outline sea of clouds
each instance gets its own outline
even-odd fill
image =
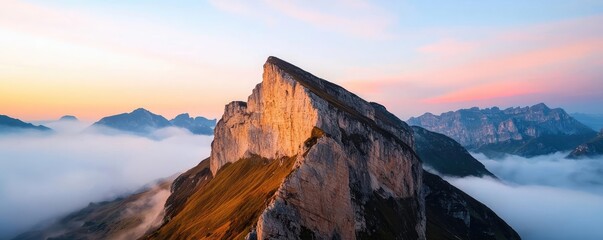
[[[54,133],[26,132],[0,135],[0,214],[0,239],[9,238],[32,227],[39,222],[58,217],[83,207],[92,202],[110,200],[137,190],[143,186],[161,178],[166,178],[195,166],[203,159],[209,156],[212,137],[195,135],[183,129],[169,128],[158,130],[145,137],[99,128],[91,128],[89,123],[70,121],[49,122],[44,125],[54,129]]]
[[[501,181],[488,178],[445,178],[451,183],[485,204],[493,210],[518,232],[524,240],[564,240],[568,239],[597,240],[603,239],[603,186],[603,157],[588,159],[573,160],[564,158],[568,153],[556,153],[530,158],[525,158],[517,156],[508,156],[502,159],[490,159],[482,154],[473,154],[473,156],[484,164],[486,168],[499,177]]]
[[[58,217],[86,206],[90,202],[110,200],[137,190],[142,186],[161,178],[169,177],[192,167],[209,155],[212,137],[192,135],[188,131],[176,128],[167,128],[156,131],[147,136],[138,136],[101,128],[90,128],[88,123],[68,121],[44,123],[54,129],[53,133],[30,132],[0,135],[0,214],[0,239],[6,239],[29,229],[37,223]],[[451,183],[487,205],[512,226],[525,240],[555,240],[570,239],[599,240],[603,238],[603,157],[592,159],[570,160],[564,158],[567,152],[529,158],[509,156],[502,159],[490,159],[482,154],[472,154],[500,179],[500,181],[488,178],[445,178]],[[162,194],[156,202],[159,210],[168,194]],[[149,226],[141,226],[143,230]]]

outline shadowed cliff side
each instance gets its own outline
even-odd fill
[[[417,126],[413,126],[414,135],[416,144],[415,148],[417,153],[423,162],[424,166],[432,169],[443,175],[457,177],[464,177],[471,176],[480,177],[487,176],[495,178],[497,177],[487,170],[484,165],[472,156],[467,150],[454,140],[442,134],[432,132]]]
[[[489,240],[520,239],[520,236],[509,225],[486,206],[442,179],[438,176],[427,172],[423,172],[425,201],[426,201],[427,224],[426,233],[427,239],[450,240],[466,239],[479,240]]]

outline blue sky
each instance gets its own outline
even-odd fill
[[[350,0],[324,1],[76,1],[8,1],[0,12],[0,57],[0,113],[31,120],[55,118],[68,113],[92,119],[141,107],[171,117],[181,112],[219,118],[224,105],[232,100],[244,100],[261,78],[262,64],[270,54],[287,60],[319,76],[343,86],[369,100],[380,102],[403,119],[429,111],[434,113],[466,107],[523,106],[544,102],[553,107],[564,107],[570,112],[602,113],[603,91],[602,85],[603,51],[603,1],[372,1]]]

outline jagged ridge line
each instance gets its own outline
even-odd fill
[[[309,75],[327,84],[333,85],[332,87],[342,88],[337,85],[315,76],[283,60],[271,56],[266,61],[282,68],[292,77],[311,92],[320,97],[344,112],[348,114],[362,123],[366,124],[384,136],[392,139],[397,143],[402,146],[404,150],[409,150],[418,159],[420,159],[412,147],[390,132],[382,128],[373,120],[365,116],[356,110],[335,98],[331,97],[331,96],[312,84],[304,80],[301,74],[305,75]],[[360,99],[363,99],[356,95],[348,91],[352,95]]]

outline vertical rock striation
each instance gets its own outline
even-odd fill
[[[414,143],[411,129],[405,123],[386,111],[383,106],[366,101],[336,85],[316,77],[278,58],[270,57],[264,65],[263,81],[255,87],[247,102],[233,102],[227,105],[223,116],[216,126],[210,161],[211,172],[215,175],[221,167],[228,163],[255,156],[271,159],[294,157],[296,162],[292,173],[285,179],[260,217],[255,228],[258,239],[295,239],[306,236],[324,239],[386,238],[409,239],[425,239],[425,214],[423,201],[420,196],[422,181],[421,163],[411,147]]]

